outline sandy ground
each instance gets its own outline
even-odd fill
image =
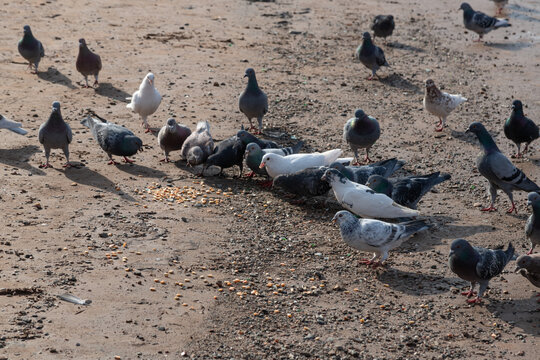
[[[501,132],[512,99],[522,99],[526,114],[538,122],[540,8],[535,0],[511,1],[504,14],[514,26],[487,34],[485,45],[471,42],[477,36],[464,31],[458,1],[281,1],[257,4],[246,1],[69,1],[4,2],[0,10],[1,113],[23,123],[30,133],[23,137],[0,131],[0,227],[0,287],[11,290],[0,295],[0,359],[125,359],[198,358],[347,359],[423,359],[464,358],[537,359],[540,331],[535,289],[525,279],[511,272],[513,264],[492,282],[483,306],[468,306],[459,292],[468,285],[450,272],[446,264],[449,242],[461,236],[480,246],[496,247],[512,241],[521,254],[528,248],[523,229],[529,210],[525,206],[526,193],[515,193],[519,214],[507,215],[508,198],[500,194],[497,213],[480,213],[478,206],[487,204],[486,182],[476,171],[474,160],[480,148],[475,138],[463,132],[471,121],[482,121],[507,155],[516,150]],[[341,127],[359,106],[380,120],[383,134],[371,152],[375,160],[397,157],[408,162],[399,174],[449,172],[454,176],[425,197],[418,208],[436,225],[432,231],[415,237],[391,254],[387,268],[374,270],[357,264],[364,255],[345,246],[330,219],[340,207],[316,199],[300,206],[290,202],[279,192],[259,188],[257,181],[227,177],[198,178],[172,153],[173,164],[164,164],[154,136],[143,133],[138,119],[125,108],[126,100],[148,71],[153,71],[164,102],[149,120],[152,127],[160,128],[171,114],[192,129],[198,120],[210,120],[216,140],[233,135],[246,120],[237,108],[237,97],[245,85],[242,77],[246,67],[253,67],[271,102],[264,132],[277,135],[283,145],[305,140],[307,151],[344,147]],[[135,165],[106,166],[106,156],[80,123],[87,108],[136,132],[145,142],[145,151],[134,156]],[[383,48],[392,67],[380,72],[381,81],[367,82],[368,71],[352,57],[374,14],[394,13],[397,29]],[[44,157],[37,139],[37,128],[49,116],[51,102],[61,101],[63,114],[75,133],[70,152],[77,168],[62,169],[63,155],[56,150],[52,157],[53,169],[38,169]],[[464,94],[469,100],[451,115],[443,134],[433,132],[436,119],[422,110],[423,81],[430,76],[448,92]],[[78,39],[82,37],[103,59],[100,88],[96,90],[81,88],[82,77],[75,69]],[[28,74],[16,47],[24,24],[29,24],[46,49],[39,76]],[[153,201],[153,191],[170,187],[197,193],[195,202]],[[539,143],[535,143],[528,158],[517,163],[536,183],[540,181]],[[91,306],[78,306],[56,298],[66,292],[92,301]],[[490,1],[470,0],[472,7],[494,15],[495,9]],[[222,200],[203,205],[203,195]]]

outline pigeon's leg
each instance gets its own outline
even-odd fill
[[[68,168],[72,167],[71,163],[69,161],[69,147],[66,145],[63,149],[64,154],[66,158],[66,162],[63,166],[64,168]]]
[[[359,165],[358,156],[358,149],[353,149],[354,153],[353,163],[352,161],[351,165]]]
[[[165,158],[161,160],[160,161],[160,162],[164,162],[169,163],[170,161],[168,154],[168,152],[165,152]]]
[[[521,158],[524,152],[527,150],[525,148],[523,152],[523,153],[520,150],[520,145],[522,144],[516,143],[517,148],[518,150],[516,156],[515,154],[515,158]]]
[[[265,180],[267,181],[262,181],[260,184],[260,186],[264,188],[268,188],[272,187],[273,183],[273,180]]]
[[[94,74],[95,80],[93,86],[99,86],[98,78],[98,74],[96,74],[95,76]]]
[[[35,70],[30,72],[33,74],[38,74],[38,66],[39,62],[36,62],[34,65]]]
[[[262,116],[257,118],[258,122],[258,128],[257,132],[254,133],[257,135],[263,134],[262,133],[262,122],[263,118]]]
[[[475,298],[471,299],[469,299],[468,298],[467,303],[473,304],[471,303],[481,303],[483,294],[487,288],[488,283],[490,283],[487,281],[483,281],[485,282],[480,282],[480,287],[478,293],[478,294]]]
[[[135,161],[128,159],[125,155],[123,161],[126,163],[134,163]]]
[[[369,157],[369,148],[366,148],[366,154],[364,160],[367,164],[368,163],[372,161]]]
[[[531,246],[531,249],[525,254],[527,255],[531,255],[533,252],[533,250],[535,246],[534,242]]]
[[[51,166],[49,162],[50,152],[50,148],[48,147],[44,147],[45,152],[46,162],[45,164],[42,164],[38,167],[41,168],[52,168],[52,164]]]
[[[510,200],[512,205],[510,209],[506,212],[509,214],[510,214],[514,211],[515,211],[517,215],[517,209],[513,200],[513,195],[511,191],[506,195],[508,196]]]
[[[112,159],[112,154],[108,154],[108,155],[110,159],[110,162],[109,160],[108,165],[117,165],[118,163],[114,161],[113,157]]]
[[[443,130],[444,126],[442,118],[439,117],[439,122],[436,126],[436,127],[435,131],[440,132]]]
[[[473,296],[477,294],[477,293],[473,291],[474,287],[474,285],[472,282],[471,285],[470,290],[465,292],[461,292],[461,295],[468,297],[468,298]]]
[[[90,86],[88,84],[88,76],[86,75],[84,75],[85,83],[86,84],[81,87],[85,88],[89,88]]]
[[[250,178],[254,177],[255,173],[256,172],[252,171],[244,175],[245,177]]]
[[[377,259],[377,254],[375,253],[372,258],[368,260],[369,259],[361,259],[360,258],[359,263],[367,265],[371,265],[374,264],[376,257]]]
[[[476,40],[473,41],[475,42],[482,42],[483,40],[483,35],[480,34],[478,39]]]
[[[490,187],[491,201],[490,206],[486,208],[482,208],[481,211],[485,211],[489,212],[498,210],[494,207],[494,203],[497,195],[497,189],[491,184],[490,183]]]
[[[372,75],[367,78],[367,80],[374,80],[374,78],[376,75],[377,77],[376,72],[375,70],[372,70]]]

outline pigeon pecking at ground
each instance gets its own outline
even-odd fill
[[[419,211],[411,209],[398,204],[386,195],[377,193],[365,185],[358,184],[350,181],[336,169],[330,168],[324,174],[322,179],[328,182],[332,187],[335,197],[340,205],[354,213],[360,216],[368,218],[402,218],[418,216]]]
[[[530,281],[536,287],[540,288],[540,254],[534,254],[532,255],[522,255],[517,258],[516,263],[516,267],[515,272],[519,273]],[[540,303],[540,298],[536,301]],[[540,297],[540,293],[536,295]]]
[[[357,109],[353,118],[349,119],[344,126],[343,133],[343,137],[354,153],[354,159],[358,165],[359,162],[358,157],[358,150],[362,148],[366,150],[366,153],[364,161],[371,161],[369,157],[369,150],[374,143],[380,138],[380,126],[377,120],[373,117],[366,115],[362,109]]]
[[[478,42],[482,41],[483,36],[492,30],[502,27],[508,27],[512,25],[505,19],[498,19],[487,15],[479,11],[475,11],[468,3],[465,2],[461,4],[459,9],[463,11],[463,20],[465,27],[469,30],[476,32],[479,36],[478,40],[474,40]]]
[[[284,174],[276,176],[273,180],[273,186],[282,189],[287,192],[294,195],[310,197],[315,196],[321,196],[327,194],[331,187],[328,182],[322,180],[322,176],[329,167],[323,166],[318,166],[314,167],[310,167],[291,174]]]
[[[395,172],[403,167],[405,163],[404,161],[393,158],[391,159],[385,160],[370,164],[361,166],[346,166],[338,162],[331,163],[329,167],[336,169],[344,175],[351,181],[360,184],[365,185],[371,175],[380,175],[386,178],[390,176]]]
[[[466,300],[469,303],[479,303],[487,287],[490,280],[501,273],[505,267],[512,258],[514,254],[514,248],[511,243],[508,246],[507,250],[495,250],[471,246],[467,240],[461,239],[457,239],[452,242],[448,260],[450,269],[462,279],[470,282],[471,286],[470,291],[461,293],[468,297],[474,296],[474,288],[477,283],[481,284],[476,298]]]
[[[181,157],[186,160],[189,166],[195,166],[204,163],[208,157],[214,152],[214,142],[210,133],[210,124],[206,121],[202,121],[198,123],[195,131],[191,133],[185,141],[181,149]]]
[[[365,66],[372,71],[372,73],[368,80],[372,80],[376,75],[377,77],[376,71],[382,66],[389,66],[389,65],[385,58],[383,50],[379,47],[373,44],[371,36],[368,32],[363,32],[363,41],[361,45],[357,48],[355,55],[356,59],[358,60]]]
[[[526,223],[525,230],[527,238],[531,241],[531,249],[527,252],[527,256],[528,255],[532,254],[533,250],[536,245],[540,245],[540,194],[534,192],[528,193],[528,199],[527,204],[532,207],[532,213],[529,217]]]
[[[72,131],[69,125],[62,118],[60,107],[60,102],[56,101],[52,103],[52,111],[47,121],[40,126],[38,134],[39,142],[43,145],[46,159],[46,163],[41,165],[40,168],[47,168],[52,167],[49,162],[50,150],[53,149],[62,149],[66,158],[66,163],[62,167],[71,167],[69,160],[69,145],[72,140]]]
[[[439,132],[444,128],[447,116],[458,106],[468,100],[460,95],[455,95],[440,91],[437,87],[432,79],[425,80],[425,95],[423,101],[423,105],[425,110],[439,118],[439,122],[435,130]]]
[[[133,134],[134,133],[122,126],[108,122],[94,114],[97,118],[89,116],[82,120],[81,124],[89,128],[94,138],[109,157],[109,165],[118,164],[113,160],[112,155],[121,156],[124,158],[124,162],[129,163],[135,162],[126,157],[134,155],[139,151],[143,151],[143,145],[142,140]]]
[[[6,129],[21,135],[26,135],[27,131],[26,130],[22,128],[22,124],[18,122],[13,121],[9,119],[0,114],[0,129]]]
[[[267,172],[270,177],[274,178],[282,174],[291,174],[309,167],[320,166],[327,166],[337,160],[341,153],[341,149],[334,149],[321,153],[317,152],[304,154],[295,154],[287,156],[281,156],[277,154],[265,154],[259,166],[261,168],[266,167]]]
[[[18,42],[18,50],[22,57],[29,62],[28,68],[32,69],[32,65],[36,69],[31,73],[37,74],[38,70],[38,66],[41,60],[41,58],[45,56],[43,44],[33,36],[30,26],[25,25],[23,29],[23,35],[22,39]]]
[[[246,69],[244,77],[248,77],[248,82],[246,87],[239,97],[239,110],[248,118],[250,125],[250,130],[255,128],[252,123],[252,118],[256,118],[258,122],[258,129],[256,133],[259,134],[262,132],[262,121],[264,116],[268,111],[268,99],[266,93],[259,88],[254,69],[250,68]]]
[[[256,174],[264,176],[269,176],[265,168],[260,168],[260,164],[264,155],[271,153],[277,154],[282,156],[286,156],[298,153],[304,144],[302,140],[292,147],[280,148],[268,148],[262,149],[257,143],[253,142],[248,144],[245,151],[245,155],[246,165],[251,169],[251,173],[250,173],[245,176],[251,177]]]
[[[140,85],[138,90],[133,93],[132,97],[126,99],[131,101],[126,107],[130,109],[141,117],[143,127],[146,129],[145,132],[152,132],[147,121],[147,117],[155,112],[161,103],[162,97],[156,88],[154,83],[155,77],[153,73],[148,73],[145,77]]]
[[[431,227],[425,220],[416,220],[394,224],[372,219],[359,219],[347,210],[341,210],[335,214],[332,221],[337,221],[340,227],[341,236],[344,242],[357,250],[375,253],[370,260],[364,259],[360,263],[376,266],[381,265],[389,257],[389,251],[399,246],[413,235],[421,231],[426,230]]]
[[[393,33],[395,26],[394,17],[391,15],[377,15],[374,19],[371,28],[374,33],[374,37],[381,37],[385,39]]]
[[[222,141],[215,146],[213,154],[209,155],[204,164],[204,168],[202,174],[209,166],[217,166],[221,168],[220,175],[221,175],[224,169],[232,167],[236,165],[240,168],[240,176],[242,175],[243,167],[243,159],[245,150],[245,146],[239,138],[236,135]]]
[[[99,85],[98,81],[98,77],[99,73],[102,68],[102,64],[100,56],[92,52],[87,46],[85,39],[79,39],[79,51],[78,56],[76,60],[76,69],[84,76],[85,82],[85,86],[83,87],[89,88],[88,81],[88,76],[92,75],[95,79],[94,86]]]
[[[441,176],[439,171],[428,175],[416,175],[393,179],[387,179],[380,175],[374,175],[370,176],[366,184],[369,187],[378,193],[382,193],[392,198],[397,203],[412,209],[417,209],[417,205],[421,198],[435,186],[451,178],[450,174],[442,174]]]
[[[160,161],[163,162],[170,162],[169,157],[169,153],[172,151],[181,150],[183,145],[185,141],[191,134],[191,130],[187,127],[181,124],[177,124],[174,118],[168,118],[166,125],[161,128],[157,136],[158,144],[165,154],[165,158]]]
[[[497,189],[503,190],[510,199],[512,206],[507,212],[510,213],[517,210],[513,200],[513,190],[518,190],[530,192],[532,191],[539,192],[540,188],[525,175],[520,169],[516,168],[506,156],[502,154],[491,136],[485,128],[480,122],[473,122],[466,131],[474,133],[477,137],[483,149],[483,153],[478,156],[476,163],[479,173],[487,179],[490,185],[491,203],[489,207],[481,209],[484,211],[495,211],[494,203],[497,196]]]
[[[535,123],[524,115],[522,102],[519,100],[514,100],[512,103],[512,111],[510,117],[505,121],[504,128],[505,136],[516,144],[518,151],[515,157],[519,158],[526,152],[530,143],[540,137],[540,129]],[[525,148],[521,154],[520,150],[521,143],[526,143]]]

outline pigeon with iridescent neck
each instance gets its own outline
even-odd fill
[[[62,149],[66,158],[66,163],[62,166],[67,167],[71,167],[69,160],[69,145],[72,140],[72,131],[70,127],[63,119],[60,109],[60,102],[56,101],[52,103],[52,111],[47,121],[40,126],[38,134],[39,142],[43,145],[45,153],[46,160],[45,164],[40,165],[41,168],[47,168],[52,167],[49,162],[50,150],[53,149]]]
[[[255,128],[252,123],[252,118],[256,118],[258,122],[258,129],[256,133],[259,134],[262,132],[262,121],[264,116],[268,111],[268,99],[266,93],[259,88],[254,69],[250,68],[246,69],[244,77],[248,77],[248,82],[246,87],[239,97],[239,110],[248,118],[250,125],[250,130]]]
[[[369,157],[369,150],[374,143],[380,138],[380,127],[378,122],[374,117],[368,116],[363,110],[359,109],[354,112],[355,113],[354,117],[348,120],[344,126],[343,135],[344,140],[349,144],[354,153],[354,159],[358,165],[359,160],[358,151],[360,149],[366,149],[365,161],[371,161]]]
[[[512,104],[512,111],[510,117],[505,121],[504,128],[505,136],[516,144],[518,151],[515,157],[520,158],[526,152],[530,143],[540,137],[540,129],[533,121],[525,116],[523,112],[523,103],[519,100],[514,100]],[[522,143],[526,144],[522,153],[519,151]]]
[[[29,25],[25,25],[23,29],[23,38],[19,41],[18,46],[18,50],[22,57],[28,61],[28,68],[32,69],[32,65],[36,69],[31,73],[37,74],[38,70],[38,66],[41,60],[41,58],[45,56],[44,52],[44,48],[41,42],[34,37]]]
[[[92,75],[95,79],[93,86],[99,85],[98,81],[98,77],[99,73],[102,68],[102,64],[100,56],[92,52],[87,46],[85,39],[79,39],[79,51],[78,56],[76,62],[76,69],[84,76],[85,82],[85,86],[83,87],[89,88],[88,81],[88,76]]]
[[[346,166],[337,162],[332,163],[329,167],[337,169],[340,172],[353,182],[365,185],[371,175],[380,175],[386,178],[390,176],[395,172],[403,167],[405,163],[404,161],[394,158],[385,160],[370,164],[361,166]]]
[[[507,194],[513,206],[508,210],[508,214],[514,211],[518,212],[513,200],[513,190],[519,190],[529,192],[540,192],[540,187],[528,178],[520,169],[516,168],[510,160],[505,155],[501,153],[495,142],[483,125],[479,122],[473,122],[466,131],[474,133],[477,137],[483,150],[477,159],[476,163],[479,173],[487,179],[490,185],[491,203],[489,207],[481,209],[484,211],[495,211],[494,203],[497,196],[497,188],[502,190]]]

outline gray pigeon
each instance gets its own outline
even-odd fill
[[[135,162],[126,157],[134,155],[139,151],[143,151],[143,145],[142,140],[133,134],[134,133],[122,126],[108,122],[95,114],[93,115],[97,117],[97,119],[89,116],[82,120],[81,124],[89,128],[94,138],[100,146],[108,155],[110,160],[108,165],[116,165],[117,163],[113,160],[112,155],[122,156],[127,164]]]
[[[291,174],[283,174],[276,176],[273,180],[273,186],[280,188],[289,193],[300,196],[312,197],[325,195],[332,188],[328,182],[321,179],[328,167],[324,166],[320,166],[318,167],[310,167]]]
[[[467,292],[461,294],[469,297],[473,296],[476,283],[480,284],[478,295],[473,299],[468,299],[467,303],[478,303],[482,301],[481,298],[488,285],[489,281],[494,277],[502,273],[504,268],[512,258],[514,254],[514,248],[511,243],[508,246],[507,250],[494,250],[478,247],[471,246],[469,242],[463,239],[457,239],[452,242],[449,257],[449,266],[452,271],[462,279],[471,282],[471,289]]]
[[[482,209],[482,211],[495,211],[494,203],[497,196],[497,189],[503,190],[510,199],[512,206],[507,212],[510,213],[517,210],[514,203],[512,194],[513,190],[518,190],[530,192],[532,191],[539,192],[540,188],[525,175],[520,169],[516,168],[508,158],[502,154],[491,136],[480,122],[473,122],[466,131],[476,134],[484,152],[476,159],[476,164],[480,174],[488,180],[490,185],[491,203],[490,207]]]
[[[50,150],[53,149],[62,149],[66,158],[66,163],[62,167],[71,167],[69,160],[69,145],[72,140],[72,132],[70,126],[63,120],[60,109],[60,102],[56,101],[52,103],[52,112],[47,121],[40,126],[38,134],[39,141],[43,146],[45,151],[46,163],[41,165],[40,168],[47,168],[52,167],[49,162]]]
[[[244,145],[248,145],[250,143],[255,143],[262,149],[274,148],[276,149],[281,147],[278,144],[273,141],[269,140],[260,139],[255,136],[247,131],[246,131],[242,129],[237,132],[236,136],[242,141]]]
[[[40,62],[41,58],[45,56],[44,52],[44,48],[41,42],[34,37],[29,25],[25,25],[23,29],[23,35],[22,39],[18,42],[18,50],[22,57],[29,62],[28,68],[32,69],[32,64],[36,70],[31,73],[37,74],[39,62]]]
[[[516,267],[515,272],[519,273],[526,278],[535,286],[540,288],[540,254],[534,254],[532,255],[522,255],[517,258],[516,263]],[[536,301],[540,303],[540,298]],[[536,295],[540,297],[540,293]]]
[[[251,173],[245,176],[251,177],[256,174],[264,176],[269,176],[265,168],[260,168],[260,164],[264,155],[270,153],[274,153],[283,156],[285,156],[298,153],[304,144],[303,141],[300,141],[292,147],[280,148],[268,148],[262,149],[258,144],[254,142],[248,144],[245,151],[245,155],[246,165],[251,169]]]
[[[88,80],[88,76],[93,75],[95,79],[94,86],[98,85],[98,77],[99,73],[102,68],[102,64],[100,56],[92,52],[87,46],[85,39],[79,39],[79,51],[78,56],[76,60],[76,68],[84,77],[86,83],[85,87],[89,89]]]
[[[7,129],[18,134],[23,135],[27,134],[26,130],[22,128],[22,124],[18,122],[13,121],[4,117],[4,116],[0,114],[0,129]]]
[[[527,254],[528,255],[532,254],[533,250],[536,245],[540,245],[540,194],[534,192],[528,193],[528,200],[527,204],[532,207],[532,213],[528,219],[526,223],[525,230],[527,238],[531,241],[531,248]]]
[[[365,66],[372,71],[372,75],[367,80],[371,80],[376,76],[376,71],[382,66],[389,66],[385,58],[383,50],[379,47],[373,44],[370,34],[367,32],[363,32],[363,41],[361,45],[357,48],[355,55],[356,59],[358,60]]]
[[[181,149],[181,157],[186,160],[187,164],[190,166],[195,166],[204,163],[208,157],[208,156],[212,154],[214,150],[214,142],[210,133],[210,124],[206,121],[198,123],[195,131],[191,133],[185,141]]]
[[[246,87],[239,97],[239,110],[246,115],[250,123],[250,130],[255,128],[252,123],[252,118],[257,118],[258,124],[258,131],[255,133],[260,134],[262,131],[262,120],[264,116],[268,111],[268,99],[266,94],[259,88],[256,77],[255,72],[252,68],[246,69],[244,77],[248,77],[248,82]]]
[[[221,168],[220,175],[223,173],[223,169],[235,166],[236,164],[240,169],[240,176],[242,175],[243,167],[243,158],[245,150],[245,146],[237,136],[233,136],[220,142],[214,149],[214,153],[207,158],[204,164],[204,168],[202,174],[209,166],[217,166]]]
[[[372,219],[359,219],[348,211],[343,210],[336,213],[332,220],[339,223],[342,240],[352,247],[358,250],[368,252],[373,252],[374,256],[370,259],[361,260],[361,263],[376,266],[381,265],[389,256],[388,252],[393,249],[399,246],[413,235],[421,231],[426,230],[431,227],[425,220],[416,220],[394,224]],[[375,261],[378,257],[380,260]]]
[[[459,9],[463,11],[463,20],[464,24],[467,29],[475,32],[479,35],[478,42],[482,41],[483,35],[486,34],[492,30],[502,27],[508,27],[512,25],[505,19],[498,19],[487,15],[479,11],[475,11],[468,3],[465,2],[461,4]]]
[[[369,150],[374,143],[380,138],[380,127],[378,121],[374,118],[365,114],[363,110],[359,109],[355,111],[355,117],[348,120],[344,126],[343,135],[344,140],[349,144],[354,153],[354,159],[358,164],[358,149],[362,148],[366,149],[366,155],[364,160],[369,162]]]
[[[341,173],[351,181],[360,184],[365,185],[371,175],[380,175],[386,178],[390,176],[395,172],[403,167],[405,163],[404,161],[393,158],[391,159],[385,160],[370,164],[361,166],[346,166],[338,162],[331,163],[329,167],[337,169]]]
[[[395,25],[394,19],[392,15],[378,15],[374,18],[371,29],[374,31],[374,37],[383,37],[386,41],[386,37],[392,35]]]
[[[166,125],[161,128],[158,134],[157,138],[160,148],[164,151],[165,157],[161,162],[170,162],[169,157],[169,153],[172,151],[181,150],[183,145],[185,141],[191,134],[191,130],[186,126],[177,124],[174,118],[168,118]]]
[[[525,116],[523,112],[523,106],[521,100],[514,100],[512,104],[512,111],[510,117],[505,121],[504,128],[505,136],[516,144],[518,151],[516,157],[519,158],[526,152],[530,143],[540,137],[540,129],[533,121]],[[527,143],[522,154],[520,151],[521,143]]]
[[[366,184],[370,188],[379,193],[382,193],[392,198],[396,203],[413,209],[417,209],[417,205],[421,198],[435,186],[451,178],[450,174],[446,174],[440,175],[440,172],[436,172],[428,175],[416,175],[394,179],[387,179],[379,175],[374,175],[370,176]]]

